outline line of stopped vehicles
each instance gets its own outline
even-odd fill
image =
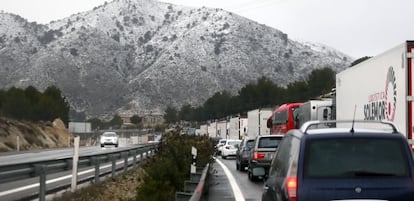
[[[270,133],[245,133],[240,135],[241,141],[222,139],[216,146],[217,152],[223,159],[234,155],[236,168],[241,171],[246,171],[249,180],[264,180],[262,196],[263,201],[414,201],[414,166],[412,137],[414,130],[413,106],[414,94],[413,78],[414,74],[414,41],[407,41],[402,44],[379,55],[341,72],[336,75],[336,91],[332,102],[318,110],[318,105],[312,105],[312,100],[305,103],[291,103],[282,105],[274,111],[266,123]]]

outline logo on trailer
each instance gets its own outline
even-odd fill
[[[385,90],[380,92],[375,93],[368,96],[368,104],[364,104],[364,120],[383,120],[394,121],[396,109],[397,96],[395,71],[391,65],[388,70],[386,78],[385,86]]]
[[[386,86],[385,91],[386,115],[386,119],[390,121],[393,121],[395,116],[396,108],[397,91],[396,88],[396,80],[395,73],[392,67],[390,67],[387,74]]]

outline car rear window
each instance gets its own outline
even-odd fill
[[[248,140],[246,144],[247,144],[247,147],[253,147],[255,142],[254,140]]]
[[[396,139],[354,138],[348,139],[329,139],[309,140],[306,145],[305,156],[304,177],[332,178],[351,177],[376,177],[409,176],[407,158],[404,154],[404,145],[401,141]]]
[[[259,137],[258,148],[276,148],[278,147],[280,142],[282,138],[270,137],[261,137],[260,139]]]

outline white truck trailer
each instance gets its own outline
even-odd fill
[[[227,139],[230,137],[227,134],[228,130],[227,132],[227,125],[228,125],[226,120],[216,121],[217,127],[217,136],[220,137],[225,138],[223,139]]]
[[[305,122],[315,120],[332,120],[332,107],[333,107],[331,98],[325,98],[327,99],[317,100],[310,100],[306,102],[305,102],[298,108],[294,111],[295,125],[296,128],[300,128]]]
[[[395,123],[400,131],[406,136],[410,143],[412,143],[413,129],[413,80],[414,76],[413,59],[414,41],[407,41],[383,53],[347,69],[341,72],[336,75],[336,120],[349,120],[353,119],[360,120],[387,120]]]
[[[272,115],[273,109],[271,108],[264,108],[260,109],[257,109],[249,111],[248,110],[247,116],[248,120],[247,131],[247,136],[252,137],[260,135],[268,135],[270,134],[270,130],[267,126],[267,119]]]
[[[230,118],[229,123],[229,138],[232,139],[239,139],[241,138],[240,129],[240,117],[236,116],[238,117],[234,117]]]

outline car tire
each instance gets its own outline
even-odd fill
[[[241,171],[245,171],[245,166],[242,164],[240,164],[239,169]]]
[[[249,170],[248,173],[248,179],[251,181],[255,182],[257,179],[257,177],[253,176],[252,172]]]
[[[226,159],[227,157],[223,155],[222,156],[221,155],[222,159]]]
[[[101,146],[101,148],[105,146],[103,144],[99,145]]]
[[[118,144],[115,144],[115,147],[118,147]]]

